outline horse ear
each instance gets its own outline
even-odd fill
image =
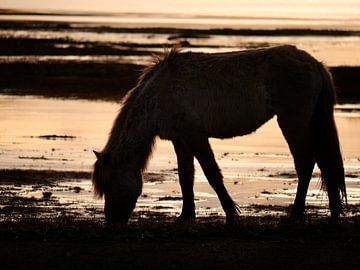
[[[93,150],[93,152],[98,160],[99,159],[101,158],[101,153],[97,152],[98,151]]]

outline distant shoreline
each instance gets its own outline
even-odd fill
[[[126,26],[121,23],[109,23],[105,22],[101,23],[59,21],[23,20],[5,20],[0,18],[0,30],[31,30],[52,29],[72,31],[77,31],[101,33],[101,32],[114,33],[132,33],[155,34],[168,34],[189,35],[193,36],[200,35],[223,35],[260,36],[258,35],[265,36],[360,36],[360,30],[350,30],[319,28],[311,28],[307,27],[301,28],[288,27],[276,28],[272,27],[266,28],[256,28],[248,27],[244,28],[238,27],[230,27],[226,26],[222,27],[218,27],[210,26],[202,28],[188,26],[181,27],[181,25],[173,25],[170,27],[165,27],[166,24],[150,24],[146,25],[139,23],[131,23]]]
[[[127,91],[134,87],[141,72],[151,55],[175,44],[179,44],[185,48],[196,51],[210,50],[215,51],[224,49],[231,50],[237,50],[239,46],[245,49],[253,49],[280,45],[266,40],[255,41],[241,40],[235,45],[209,41],[215,36],[238,36],[242,37],[257,36],[300,37],[304,36],[339,37],[360,37],[360,31],[303,29],[204,29],[140,27],[136,28],[111,25],[58,22],[32,21],[8,21],[0,20],[0,71],[2,75],[0,79],[0,94],[27,95],[37,95],[46,97],[79,98],[97,100],[120,101]],[[360,66],[349,66],[343,65],[330,67],[338,92],[338,103],[360,103]],[[102,40],[99,34],[95,40],[85,40],[73,38],[80,33],[111,34],[124,34],[131,37],[124,39]],[[133,38],[132,34],[137,37],[142,36],[141,40]],[[163,35],[161,39],[155,36],[159,34]],[[18,31],[23,31],[20,35]]]
[[[61,62],[55,61],[49,61],[42,63],[21,62],[5,63],[0,63],[0,94],[25,95],[36,95],[46,97],[57,97],[62,98],[100,100],[119,102],[128,91],[135,86],[138,79],[144,66],[130,63],[86,62],[65,61]],[[360,67],[350,67],[342,66],[340,67],[331,67],[330,69],[333,75],[338,93],[338,103],[360,103],[360,93],[359,89],[360,81]]]

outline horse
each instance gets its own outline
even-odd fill
[[[291,211],[292,218],[304,216],[306,195],[315,163],[320,167],[322,183],[328,195],[331,217],[336,219],[343,213],[346,191],[343,162],[333,111],[336,95],[332,77],[327,68],[306,52],[289,45],[275,47],[223,53],[202,53],[184,52],[176,48],[154,57],[153,62],[145,69],[134,88],[127,93],[123,100],[123,106],[114,122],[108,141],[101,152],[94,151],[97,158],[94,167],[92,180],[95,194],[99,197],[105,197],[104,211],[106,221],[110,223],[127,223],[142,192],[142,174],[145,169],[153,148],[155,138],[170,140],[173,144],[177,159],[179,181],[183,198],[182,209],[178,221],[183,222],[195,219],[194,190],[194,157],[198,161],[209,183],[216,193],[226,216],[226,223],[233,223],[236,216],[240,214],[239,207],[231,198],[223,183],[223,176],[216,161],[208,138],[230,138],[251,133],[275,116],[292,155],[298,179],[297,193]]]

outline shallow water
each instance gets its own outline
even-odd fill
[[[214,2],[209,0],[193,1],[173,1],[171,5],[162,0],[148,2],[144,1],[140,4],[135,4],[131,1],[126,0],[118,1],[86,1],[75,4],[70,0],[66,5],[63,1],[51,1],[38,3],[33,1],[12,1],[2,0],[0,7],[14,9],[12,13],[0,12],[0,20],[21,21],[43,21],[60,23],[60,27],[38,27],[26,29],[15,29],[5,27],[0,30],[0,38],[13,38],[42,39],[53,41],[56,49],[67,49],[70,45],[79,49],[89,46],[86,42],[100,43],[114,48],[131,49],[136,45],[136,50],[147,51],[162,51],[165,44],[169,46],[184,40],[194,46],[193,51],[210,52],[231,51],[257,47],[272,46],[282,44],[291,44],[307,51],[321,61],[330,66],[338,66],[343,65],[356,66],[360,65],[360,38],[358,33],[344,36],[329,35],[322,35],[270,36],[216,35],[176,38],[176,29],[172,34],[160,34],[155,30],[151,33],[113,32],[119,28],[138,28],[161,27],[169,28],[214,29],[282,29],[343,30],[360,30],[360,2],[355,0],[337,1],[332,0],[316,1],[308,0],[299,2],[278,0],[264,1],[239,1],[231,0]],[[24,55],[21,61],[67,60],[78,61],[117,61],[134,62],[138,64],[146,62],[146,57],[111,56],[73,55]],[[15,54],[0,57],[1,62],[20,60]]]
[[[94,160],[93,150],[101,150],[105,144],[113,122],[120,108],[120,104],[99,101],[50,99],[27,96],[27,97],[0,95],[0,133],[1,159],[0,168],[24,168],[66,170],[89,170]],[[275,159],[282,163],[290,157],[288,147],[274,118],[250,135],[225,140],[211,139],[212,145],[216,155],[220,160],[241,159],[252,164],[257,159],[261,158],[263,162],[274,163]],[[336,120],[344,156],[350,165],[360,157],[360,105],[339,105],[336,109]],[[150,168],[164,168],[173,166],[174,157],[171,144],[158,139],[155,153],[150,164]]]
[[[95,160],[92,150],[101,150],[106,141],[113,121],[117,114],[120,105],[114,103],[77,100],[48,99],[34,97],[2,96],[0,98],[0,168],[13,169],[57,170],[76,171],[90,171]],[[212,139],[211,143],[216,157],[224,175],[224,180],[231,195],[240,205],[264,204],[279,205],[287,205],[293,202],[297,184],[291,156],[275,120],[273,119],[256,132],[247,136],[226,140]],[[154,175],[146,178],[143,195],[138,202],[137,209],[163,211],[170,213],[178,213],[182,204],[180,190],[177,182],[176,159],[172,146],[169,142],[158,140],[155,151],[147,169]],[[360,120],[359,105],[343,105],[336,108],[336,120],[345,161],[349,199],[349,203],[360,203]],[[35,189],[30,185],[22,185],[16,188],[16,184],[10,184],[10,188],[15,188],[20,196],[42,199],[42,191],[50,190],[59,203],[68,203],[75,209],[85,211],[88,205],[101,210],[103,202],[95,199],[91,192],[91,184],[89,178],[84,180],[57,184],[53,186],[41,186]],[[196,182],[195,187],[197,208],[200,215],[221,211],[218,199],[208,184],[198,164],[196,164]],[[307,201],[312,205],[326,205],[326,198],[323,192],[319,191],[320,184],[319,177],[315,175],[310,188]],[[73,186],[82,188],[74,193]]]
[[[166,34],[116,33],[103,31],[99,32],[90,32],[79,27],[76,31],[72,30],[53,31],[55,30],[0,30],[0,38],[12,38],[43,39],[54,42],[54,48],[63,49],[73,46],[72,42],[78,43],[78,48],[85,48],[87,42],[100,42],[117,49],[132,50],[132,46],[136,45],[136,49],[143,51],[162,52],[165,44],[170,47],[182,40],[185,40],[195,47],[185,50],[190,50],[196,52],[223,52],[241,50],[259,47],[273,46],[287,44],[293,45],[308,52],[320,61],[330,66],[360,66],[360,56],[359,52],[360,44],[360,36],[257,36],[225,35],[212,35],[200,38],[198,37],[177,38],[170,40],[172,35]],[[64,56],[60,55],[25,55],[19,56],[13,55],[5,56],[0,56],[0,62],[6,62],[23,61],[27,62],[58,61],[76,61],[129,62],[139,64],[144,64],[148,63],[149,57],[108,55],[68,55]]]
[[[173,0],[170,6],[166,0],[141,1],[121,0],[90,1],[86,0],[71,1],[69,0],[37,1],[11,0],[2,0],[0,8],[22,9],[31,13],[13,16],[3,14],[0,18],[7,19],[34,20],[55,20],[59,21],[110,23],[161,25],[166,25],[206,27],[212,26],[219,27],[269,27],[277,28],[282,27],[344,27],[360,27],[360,3],[355,0],[347,0],[339,1],[329,0],[315,1],[311,0],[295,1],[273,0],[264,1],[260,0],[244,0],[240,1],[232,0],[215,1],[207,0]],[[47,14],[38,14],[45,11]]]

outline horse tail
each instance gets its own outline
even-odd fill
[[[321,171],[322,187],[326,190],[328,194],[331,213],[335,217],[343,213],[343,206],[344,198],[347,205],[347,197],[343,162],[338,135],[333,112],[336,101],[336,92],[332,77],[330,73],[325,66],[319,63],[319,67],[322,79],[322,88],[318,98],[312,121],[313,141],[315,160]]]

